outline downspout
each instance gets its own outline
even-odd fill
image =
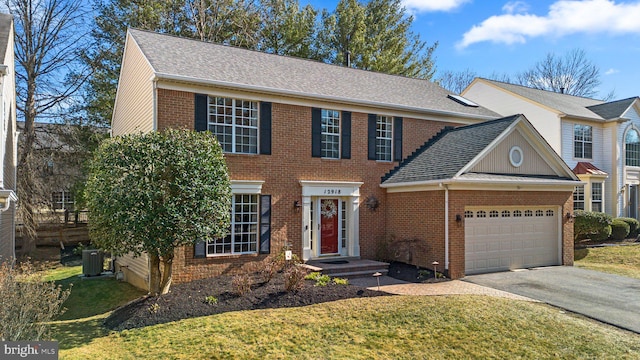
[[[445,192],[445,212],[444,216],[445,232],[444,236],[445,238],[445,270],[449,270],[449,198],[448,185],[441,183],[440,182],[439,186],[444,188]]]

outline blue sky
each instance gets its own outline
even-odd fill
[[[561,56],[573,49],[578,48],[585,50],[589,59],[599,67],[602,75],[599,90],[601,98],[613,90],[615,100],[640,95],[640,1],[586,0],[544,0],[512,1],[477,0],[402,0],[406,7],[415,17],[413,31],[430,44],[437,40],[439,44],[435,54],[435,60],[438,72],[447,70],[458,71],[470,69],[482,76],[488,76],[494,72],[513,74],[529,68],[548,53],[553,52]],[[302,4],[310,3],[318,8],[334,9],[337,1],[300,0]]]

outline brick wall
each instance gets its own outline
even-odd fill
[[[302,257],[302,212],[293,207],[294,201],[302,201],[300,180],[364,182],[360,189],[360,203],[370,196],[376,196],[380,201],[380,205],[374,212],[364,206],[360,206],[360,222],[359,226],[360,252],[362,258],[375,259],[378,241],[385,239],[385,216],[388,212],[385,191],[379,187],[381,177],[398,164],[367,160],[367,113],[352,113],[351,159],[341,160],[329,160],[311,157],[311,107],[272,103],[272,155],[225,155],[232,180],[263,180],[262,194],[272,195],[272,220],[271,255],[276,255],[286,243],[291,243],[295,254]],[[174,281],[181,282],[223,274],[259,269],[267,255],[224,256],[213,258],[194,258],[192,247],[180,248],[174,261]],[[157,119],[158,130],[170,128],[181,128],[194,129],[194,93],[158,89],[158,110]],[[448,124],[405,118],[403,122],[403,153],[405,157]]]
[[[387,238],[392,239],[395,243],[394,249],[403,248],[401,244],[404,241],[418,240],[415,246],[416,250],[411,259],[410,264],[431,268],[432,261],[438,261],[443,267],[444,263],[444,190],[407,193],[395,193],[387,194]],[[497,191],[449,191],[449,277],[454,278],[464,277],[465,251],[465,244],[464,221],[456,222],[456,215],[460,214],[464,218],[464,206],[528,206],[553,205],[562,207],[562,262],[563,265],[573,265],[573,223],[567,220],[563,215],[572,211],[573,201],[571,192],[519,192]]]

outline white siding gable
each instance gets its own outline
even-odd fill
[[[508,116],[516,114],[524,114],[530,122],[556,152],[560,155],[561,151],[560,120],[557,112],[542,106],[517,95],[508,92],[486,83],[480,80],[473,83],[462,93],[463,96],[503,116]]]

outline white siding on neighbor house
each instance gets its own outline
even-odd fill
[[[616,200],[618,186],[613,169],[615,163],[614,159],[615,155],[614,146],[614,133],[617,127],[610,125],[604,127],[602,131],[602,149],[603,153],[602,166],[600,169],[608,173],[608,177],[605,181],[605,184],[603,190],[603,195],[605,204],[604,211],[609,214],[616,215],[614,209],[616,209],[618,201]]]
[[[603,148],[603,144],[604,140],[603,135],[603,129],[601,124],[590,122],[577,121],[569,119],[563,119],[562,124],[562,151],[561,156],[567,165],[572,169],[576,166],[578,162],[589,162],[604,171],[610,174],[610,169],[605,169],[604,153],[610,153]],[[590,159],[574,158],[574,124],[588,125],[592,126],[592,158]]]
[[[517,129],[506,138],[485,156],[477,165],[472,168],[471,172],[488,173],[519,174],[557,175],[553,169],[548,165],[547,161],[540,156],[536,150]],[[509,158],[509,152],[514,145],[520,147],[523,153],[523,163],[518,167],[511,165]]]
[[[631,107],[622,117],[631,119],[621,124],[617,127],[617,134],[616,138],[618,151],[619,155],[616,160],[619,171],[617,178],[617,189],[619,189],[626,185],[626,172],[623,170],[626,168],[625,149],[625,136],[629,128],[632,127],[640,131],[640,115],[634,107]],[[628,194],[624,193],[620,193],[619,198],[620,200],[618,206],[618,216],[628,216],[627,201],[628,203]]]
[[[15,204],[12,203],[9,209],[4,212],[0,212],[0,227],[1,231],[0,236],[0,263],[7,259],[11,259],[15,258],[15,234],[14,230],[15,214]]]
[[[115,102],[112,123],[112,136],[142,132],[145,133],[153,130],[153,100],[154,92],[152,78],[154,72],[147,60],[143,55],[138,46],[131,37],[127,37],[127,42],[125,48],[118,87],[117,97]]]
[[[558,115],[554,112],[546,108],[518,96],[499,89],[491,85],[477,81],[461,95],[503,116],[508,116],[516,114],[523,114],[556,152],[560,155],[561,149],[560,126],[560,121]]]

